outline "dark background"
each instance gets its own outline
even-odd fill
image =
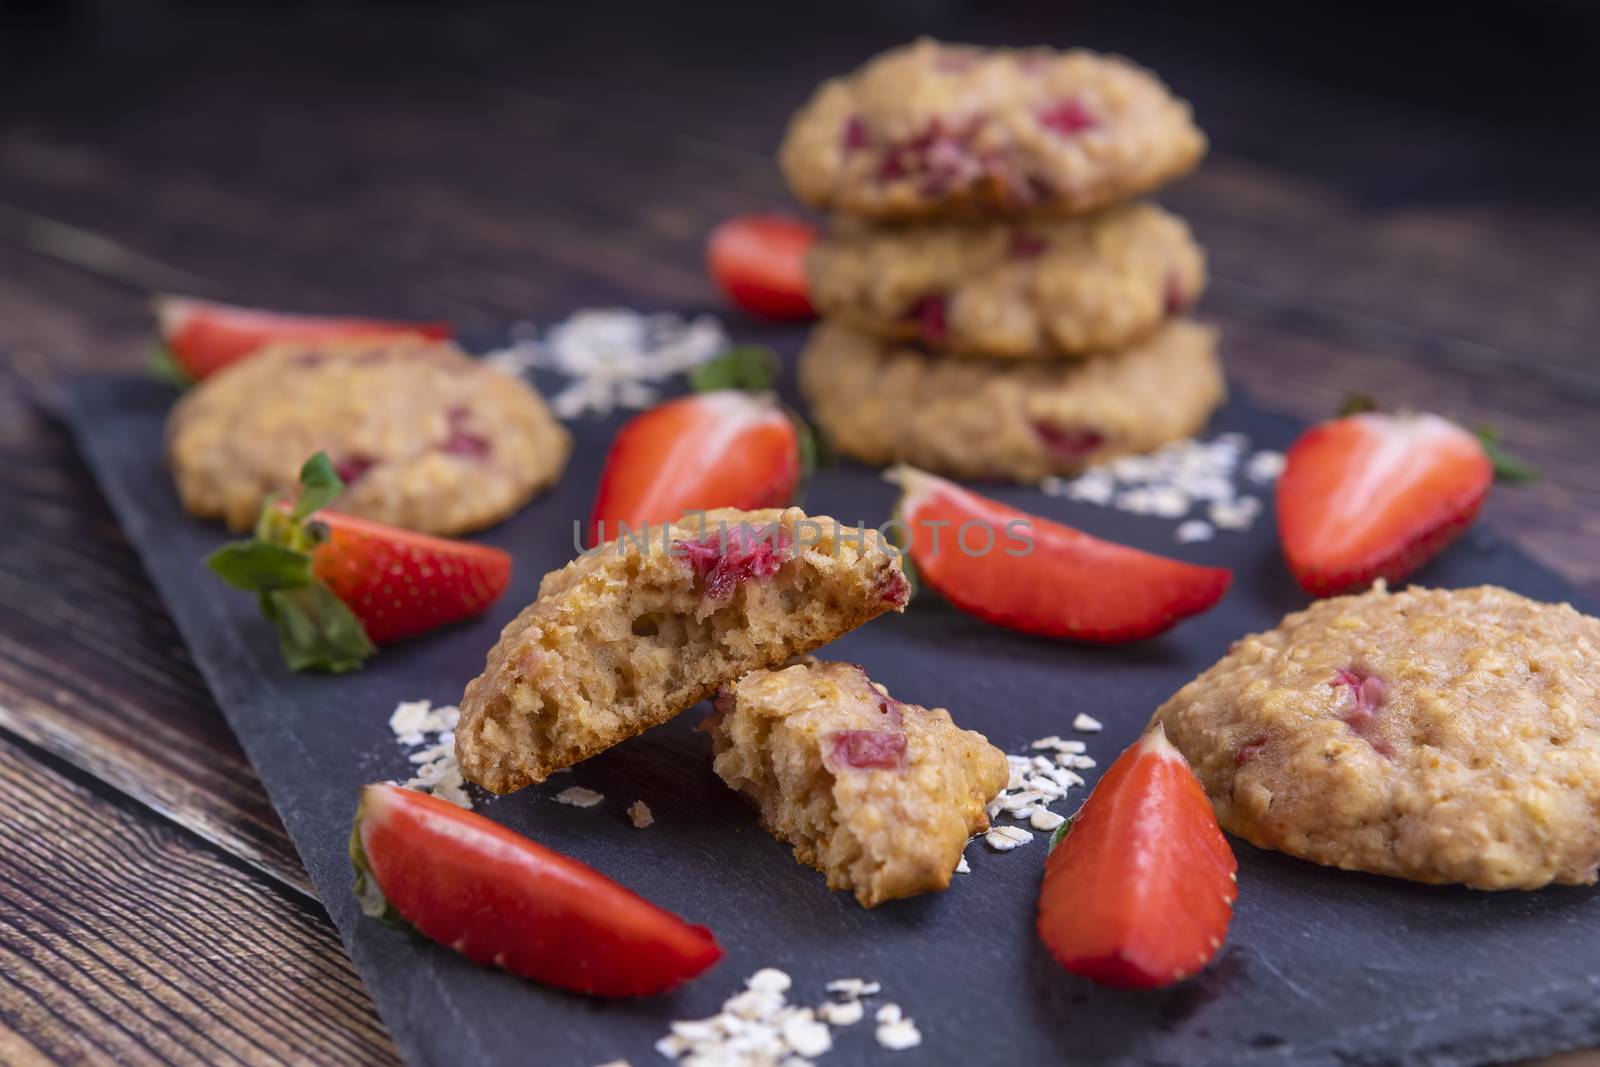
[[[1493,492],[1482,521],[1591,594],[1600,594],[1599,356],[1600,5],[1573,2],[1484,5],[1324,3],[542,5],[0,2],[0,797],[0,1063],[112,1056],[122,1061],[393,1063],[394,1054],[279,822],[53,407],[52,384],[62,375],[137,371],[149,345],[148,293],[172,290],[285,309],[453,318],[470,337],[494,338],[519,317],[546,323],[579,307],[721,308],[700,260],[705,231],[730,214],[793,207],[771,161],[787,117],[816,83],[920,32],[979,43],[1081,45],[1119,50],[1152,67],[1192,102],[1214,148],[1199,172],[1162,195],[1206,244],[1213,278],[1199,313],[1220,326],[1231,385],[1262,406],[1314,421],[1356,391],[1499,427],[1508,443],[1545,470],[1539,485]],[[729,313],[735,337],[756,327]]]

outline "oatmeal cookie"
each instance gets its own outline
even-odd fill
[[[326,452],[349,487],[333,507],[338,511],[429,534],[452,535],[488,526],[510,515],[559,478],[572,447],[571,439],[532,388],[483,364],[448,343],[402,338],[280,343],[220,371],[195,386],[174,408],[166,426],[168,456],[185,509],[202,518],[222,518],[233,531],[252,526],[268,493],[293,493],[301,465],[318,450]]]
[[[1195,302],[1206,281],[1204,256],[1184,221],[1150,203],[1133,203],[1080,219],[1010,223],[937,223],[913,228],[842,225],[815,245],[808,262],[811,298],[821,314],[888,340],[918,340],[959,354],[1011,360],[1082,356],[1131,345]]]
[[[900,462],[956,477],[1037,481],[1045,476],[1070,474],[1115,455],[1150,450],[1199,431],[1226,395],[1214,329],[1179,318],[1136,347],[1090,359],[1016,366],[935,356],[914,346],[881,342],[834,322],[817,326],[798,364],[800,383],[815,422],[838,451],[874,466]]]
[[[896,552],[872,530],[857,530],[792,508],[745,512],[725,509],[649,529],[648,538],[620,538],[544,577],[537,600],[505,627],[482,672],[465,690],[456,737],[458,759],[466,778],[498,793],[511,792],[670,719],[748,671],[771,667],[832,640],[886,611],[903,609],[910,591]]]
[[[851,890],[864,907],[947,887],[970,837],[989,828],[984,805],[1008,784],[1007,757],[980,734],[955,726],[948,711],[897,702],[855,665],[821,661],[749,673],[722,691],[708,723],[713,742],[715,772],[731,787],[748,795],[758,806],[764,827],[793,847],[796,859],[825,873],[830,889]]]
[[[1480,889],[1534,889],[1550,883],[1594,884],[1600,850],[1600,621],[1562,605],[1542,604],[1493,586],[1451,591],[1414,588],[1393,595],[1380,583],[1367,593],[1324,600],[1285,618],[1276,630],[1243,638],[1223,659],[1177,693],[1155,714],[1206,786],[1223,827],[1261,847],[1274,848],[1318,863],[1433,883],[1461,883]]]
[[[977,48],[922,39],[876,57],[854,73],[825,82],[793,118],[779,153],[780,165],[796,197],[816,207],[875,219],[955,217],[1019,213],[1078,214],[1148,192],[1190,170],[1204,154],[1207,142],[1192,120],[1190,108],[1151,73],[1124,59],[1083,50]]]

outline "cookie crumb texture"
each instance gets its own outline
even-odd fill
[[[1381,583],[1367,593],[1324,600],[1286,618],[1277,629],[1239,640],[1227,656],[1170,699],[1156,714],[1202,780],[1224,828],[1256,844],[1328,865],[1434,883],[1462,883],[1478,889],[1534,889],[1551,883],[1592,884],[1600,861],[1600,623],[1565,604],[1543,604],[1493,586],[1452,591],[1415,588],[1391,595]]]
[[[825,322],[815,328],[799,363],[799,379],[816,423],[838,451],[873,466],[904,462],[952,477],[1036,482],[1049,475],[1067,475],[1120,454],[1148,451],[1199,431],[1227,394],[1213,329],[1179,318],[1140,345],[1090,360],[1025,366],[940,358],[913,346],[882,342],[840,324]]]
[[[167,426],[168,457],[186,510],[202,518],[221,518],[234,531],[251,527],[268,493],[293,494],[301,465],[319,450],[326,452],[348,488],[333,506],[338,511],[429,534],[454,535],[485,527],[506,518],[560,478],[573,444],[535,390],[482,364],[451,344],[401,339],[276,344],[215,374],[193,388],[174,408]]]
[[[697,520],[652,529],[648,544],[622,538],[545,576],[538,598],[505,627],[481,675],[466,688],[456,739],[459,760],[467,779],[500,794],[519,789],[675,716],[747,671],[772,667],[840,636],[885,611],[902,609],[910,592],[896,553],[872,530],[839,529],[834,520],[791,508],[745,512],[718,509]]]
[[[1127,346],[1148,337],[1168,318],[1193,305],[1206,285],[1205,258],[1184,221],[1152,204],[1134,202],[1083,219],[981,224],[944,223],[908,229],[840,224],[814,248],[808,261],[811,296],[820,312],[885,340],[919,341],[972,357],[1025,361],[1086,355]]]
[[[1007,758],[980,734],[954,726],[948,711],[898,702],[872,683],[862,668],[851,664],[820,661],[748,674],[722,692],[709,723],[715,753],[714,770],[731,787],[748,795],[757,804],[764,827],[793,846],[796,859],[825,873],[830,888],[852,891],[863,907],[948,886],[970,836],[988,828],[985,803],[1008,784]]]
[[[1122,58],[1081,50],[977,48],[923,39],[877,56],[854,73],[825,82],[794,116],[780,151],[780,165],[796,197],[818,208],[878,219],[966,217],[1019,212],[1077,214],[1134,197],[1181,176],[1199,162],[1207,140],[1193,122],[1190,107],[1148,71]]]

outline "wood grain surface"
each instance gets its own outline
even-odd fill
[[[1597,111],[1571,92],[1576,38],[1600,39],[1581,5],[1529,5],[1526,54],[1430,40],[1431,69],[1418,70],[1404,15],[1360,71],[1334,62],[1365,6],[1305,26],[1199,18],[1159,4],[1062,16],[1043,6],[885,8],[866,15],[821,7],[685,18],[675,8],[575,9],[558,16],[472,8],[260,10],[146,3],[102,27],[93,4],[8,27],[16,61],[0,64],[0,605],[0,778],[10,805],[0,824],[0,1062],[384,1063],[394,1056],[270,809],[50,406],[61,374],[136,370],[146,357],[149,292],[172,289],[291,309],[450,318],[471,333],[602,304],[686,308],[717,305],[700,263],[704,232],[730,213],[791,207],[770,157],[788,113],[819,79],[924,29],[957,39],[1100,44],[1147,61],[1194,101],[1215,148],[1200,173],[1163,196],[1207,244],[1214,280],[1201,311],[1223,327],[1232,382],[1266,407],[1319,419],[1354,391],[1498,426],[1507,444],[1545,470],[1537,486],[1494,493],[1483,520],[1591,593],[1600,593],[1600,430],[1597,167],[1569,146],[1596,143]],[[1514,107],[1469,79],[1489,56],[1538,111]]]

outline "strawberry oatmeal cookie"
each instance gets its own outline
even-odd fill
[[[174,408],[167,425],[168,456],[185,509],[199,517],[223,519],[232,530],[244,530],[255,521],[267,494],[293,492],[301,465],[317,451],[326,451],[348,488],[334,506],[341,512],[428,534],[453,535],[485,527],[507,517],[561,477],[572,441],[532,388],[477,361],[451,344],[404,337],[279,343],[220,370],[193,388]]]
[[[1070,474],[1117,454],[1148,451],[1201,430],[1226,393],[1214,329],[1181,319],[1172,321],[1140,345],[1088,360],[1016,365],[942,358],[913,345],[882,342],[835,322],[818,325],[801,357],[798,374],[814,420],[838,451],[873,466],[901,462],[952,476],[1034,482],[1046,476]]]
[[[1007,757],[977,732],[959,729],[945,709],[930,709],[894,700],[857,665],[819,661],[749,673],[722,691],[707,725],[713,739],[715,771],[729,786],[749,796],[759,808],[762,824],[793,847],[796,859],[823,872],[831,889],[851,890],[863,907],[947,887],[969,837],[988,828],[984,805],[1008,784]]]
[[[465,778],[500,794],[519,789],[673,717],[749,671],[771,667],[823,645],[886,611],[903,609],[910,592],[896,551],[873,531],[849,527],[790,508],[745,512],[724,509],[650,528],[647,540],[621,537],[545,576],[537,600],[505,627],[482,672],[465,690],[455,742]]]
[[[1080,219],[1019,223],[935,224],[914,228],[841,225],[814,248],[808,261],[811,297],[820,313],[886,340],[918,340],[959,354],[1010,360],[1031,360],[1091,354],[1136,343],[1195,302],[1206,281],[1204,256],[1184,221],[1150,203],[1133,203]]]
[[[1600,859],[1600,621],[1564,605],[1543,604],[1493,586],[1451,591],[1414,588],[1392,595],[1381,582],[1367,593],[1324,600],[1285,618],[1276,630],[1241,639],[1223,659],[1177,693],[1155,714],[1205,785],[1223,827],[1261,847],[1274,848],[1318,863],[1433,883],[1462,883],[1478,889],[1534,889],[1551,883],[1592,884]]]
[[[1083,50],[993,49],[951,45],[923,39],[880,55],[851,75],[826,81],[792,120],[780,153],[780,165],[796,197],[819,208],[879,219],[963,217],[1001,213],[1078,214],[1125,200],[1161,186],[1191,169],[1204,154],[1207,141],[1192,121],[1190,108],[1151,73],[1124,59]]]

